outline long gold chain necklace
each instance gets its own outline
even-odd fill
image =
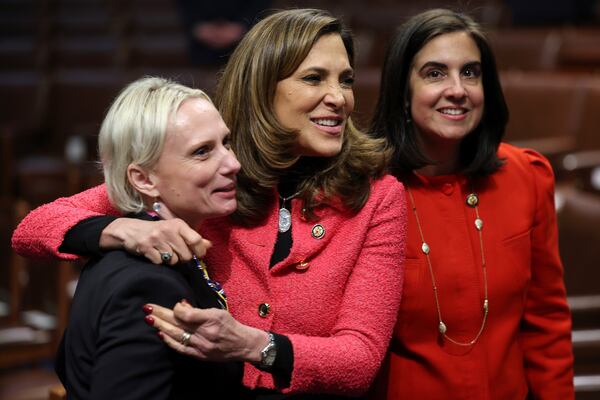
[[[478,196],[473,192],[467,196],[467,204],[475,209],[476,217],[474,224],[479,236],[480,251],[484,284],[483,316],[481,325],[477,333],[473,339],[467,342],[462,342],[454,339],[447,335],[448,327],[444,322],[442,317],[437,285],[434,274],[430,257],[430,253],[431,249],[425,240],[422,228],[412,193],[408,185],[405,185],[409,195],[413,212],[416,220],[422,243],[421,249],[426,257],[431,278],[438,317],[438,329],[441,335],[450,342],[460,346],[471,346],[475,344],[482,334],[487,321],[489,307],[488,296],[487,273],[486,264],[484,254],[482,231],[483,227],[483,222],[479,215],[478,204]]]

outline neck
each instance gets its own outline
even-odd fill
[[[457,173],[460,168],[459,156],[460,152],[460,142],[454,141],[443,141],[432,143],[421,139],[421,148],[426,157],[430,159],[433,163],[417,170],[418,173],[427,176],[447,175]]]

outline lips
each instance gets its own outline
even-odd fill
[[[345,119],[338,116],[326,116],[322,117],[318,117],[310,118],[311,122],[320,130],[326,133],[333,135],[339,135],[342,131],[343,123]]]
[[[445,115],[453,116],[457,116],[462,115],[468,112],[468,110],[464,108],[461,108],[447,107],[445,108],[441,108],[437,111]]]
[[[217,192],[226,193],[231,192],[236,190],[236,184],[237,183],[233,182],[228,185],[216,189],[212,192]]]
[[[342,123],[341,119],[335,118],[315,118],[311,119],[311,121],[316,124],[321,126],[332,127],[340,125]]]

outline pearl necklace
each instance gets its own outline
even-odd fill
[[[432,282],[433,289],[438,318],[438,330],[441,335],[450,342],[460,346],[471,346],[475,344],[482,334],[487,321],[489,307],[488,296],[487,273],[486,264],[484,254],[482,231],[483,227],[483,222],[479,215],[478,206],[478,196],[473,192],[467,196],[466,204],[475,209],[476,217],[474,223],[475,227],[478,232],[482,267],[484,282],[483,317],[481,325],[477,333],[473,339],[467,342],[462,342],[454,339],[447,335],[448,326],[443,321],[438,293],[438,290],[434,274],[431,260],[429,255],[431,250],[425,239],[415,203],[412,193],[408,185],[405,186],[409,196],[413,212],[416,220],[422,243],[421,249],[426,257]]]
[[[285,205],[287,201],[292,199],[299,195],[302,191],[299,191],[294,194],[290,196],[286,197],[279,195],[279,196],[282,201],[282,206],[279,210],[278,227],[279,232],[284,233],[290,229],[291,225],[291,212],[287,209]]]

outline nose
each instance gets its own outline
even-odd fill
[[[328,84],[327,87],[327,91],[324,98],[324,103],[329,106],[337,109],[340,108],[346,104],[346,98],[342,88],[336,84]]]
[[[449,85],[447,88],[445,93],[447,97],[455,99],[461,99],[467,96],[467,92],[465,88],[464,84],[460,78],[461,77],[456,77],[451,80]]]
[[[221,171],[223,175],[234,175],[238,173],[241,167],[241,165],[237,159],[232,149],[227,149],[227,151],[224,155],[221,165]]]

